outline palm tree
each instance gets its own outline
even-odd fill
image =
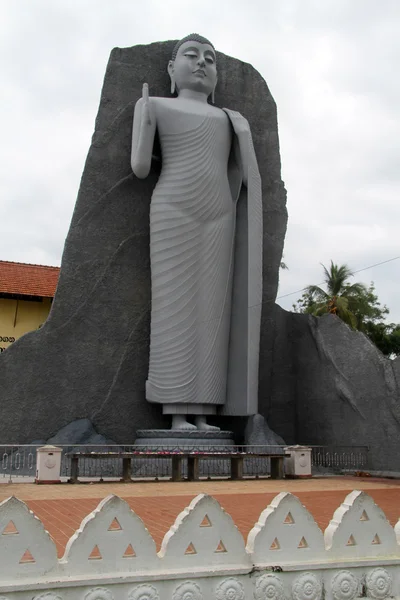
[[[327,291],[316,285],[307,286],[303,295],[303,303],[305,306],[305,312],[319,316],[326,313],[330,313],[336,315],[353,328],[358,328],[358,322],[359,316],[366,313],[367,307],[364,306],[368,291],[365,285],[361,283],[357,283],[349,284],[348,279],[354,275],[350,268],[345,264],[339,266],[332,261],[329,269],[322,265],[324,272],[324,281]]]

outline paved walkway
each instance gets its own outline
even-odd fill
[[[79,526],[83,518],[95,508],[101,499],[113,493],[125,499],[133,510],[140,516],[159,547],[165,534],[174,522],[176,517],[198,493],[207,493],[215,497],[232,517],[245,539],[262,511],[280,491],[288,491],[296,495],[312,514],[322,530],[326,528],[334,512],[348,493],[355,489],[365,490],[384,511],[391,524],[395,525],[400,515],[400,480],[351,477],[334,477],[305,480],[251,480],[238,482],[226,481],[173,482],[107,483],[46,485],[24,484],[0,484],[0,501],[13,495],[26,502],[31,510],[40,518],[56,543],[59,556],[63,555],[67,541]]]

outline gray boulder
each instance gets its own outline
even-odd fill
[[[85,445],[108,446],[116,445],[114,441],[107,439],[96,431],[89,419],[78,419],[61,428],[56,434],[47,440],[46,444],[58,446]]]
[[[386,358],[364,334],[352,330],[335,315],[327,315],[319,318],[308,315],[288,313],[276,305],[274,313],[276,326],[268,403],[268,421],[273,430],[278,432],[290,443],[337,446],[347,447],[346,453],[355,455],[364,451],[361,447],[368,446],[369,469],[379,471],[399,471],[400,431],[400,357],[393,361]]]
[[[245,444],[252,446],[259,445],[267,446],[272,446],[287,445],[283,439],[283,438],[270,429],[265,418],[261,414],[257,414],[248,418],[248,419],[245,431]]]

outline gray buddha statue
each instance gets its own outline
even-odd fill
[[[259,345],[262,292],[262,216],[261,183],[248,122],[239,113],[211,105],[217,83],[217,57],[212,43],[196,33],[177,42],[168,65],[173,98],[149,96],[148,84],[144,84],[142,97],[136,104],[133,123],[131,164],[135,175],[142,179],[149,175],[156,129],[160,140],[162,169],[151,199],[150,225],[151,291],[152,297],[149,369],[145,396],[149,402],[162,404],[164,414],[172,414],[172,429],[213,429],[206,421],[207,415],[221,414],[243,416],[257,413]]]

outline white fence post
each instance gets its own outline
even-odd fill
[[[47,445],[37,448],[37,466],[35,482],[39,484],[50,484],[61,483],[60,477],[61,469],[61,465],[62,449],[52,445]]]

